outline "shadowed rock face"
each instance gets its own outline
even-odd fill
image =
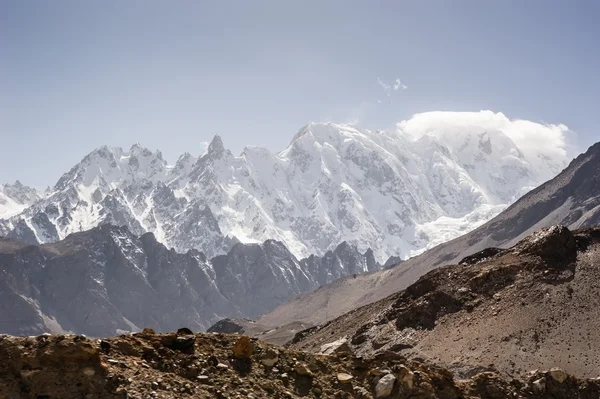
[[[148,327],[161,331],[174,330],[185,324],[196,330],[203,330],[223,317],[255,317],[299,294],[316,288],[321,284],[357,271],[362,272],[379,265],[373,264],[369,252],[362,254],[346,244],[343,251],[328,254],[327,258],[312,257],[310,261],[296,259],[282,243],[270,240],[262,244],[236,244],[228,254],[210,259],[195,249],[182,254],[159,243],[151,232],[138,238],[126,228],[104,225],[86,232],[74,234],[59,242],[38,246],[4,239],[0,241],[0,332],[18,335],[29,335],[47,332],[75,332],[93,336],[109,336],[124,331],[135,331]]]
[[[392,353],[369,357],[357,357],[347,351],[338,351],[328,356],[316,355],[280,347],[239,335],[174,333],[156,334],[148,328],[141,333],[99,340],[73,335],[48,335],[24,338],[0,336],[0,358],[11,360],[0,362],[0,398],[72,398],[87,397],[106,399],[162,397],[166,399],[197,398],[224,398],[234,396],[263,399],[280,398],[385,398],[394,399],[409,398],[422,399],[433,398],[448,399],[471,398],[502,399],[513,397],[532,399],[570,398],[597,399],[600,394],[600,383],[596,380],[578,378],[559,369],[539,371],[515,380],[508,380],[493,372],[482,372],[464,380],[457,379],[452,373],[429,362],[413,361]]]
[[[597,334],[600,324],[600,228],[583,229],[572,232],[561,226],[553,226],[534,233],[507,250],[486,250],[472,256],[457,265],[445,266],[429,272],[405,290],[346,314],[322,326],[313,328],[297,336],[290,347],[318,352],[333,342],[346,339],[354,353],[364,356],[376,356],[390,351],[409,358],[428,359],[463,376],[470,377],[482,371],[493,371],[505,376],[518,378],[533,369],[559,367],[570,373],[587,377],[599,377],[600,363],[600,339]]]

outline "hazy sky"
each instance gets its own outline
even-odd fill
[[[487,109],[503,113],[510,118],[565,125],[577,133],[582,147],[600,138],[600,0],[418,1],[151,1],[147,0],[59,1],[0,0],[0,183],[17,180],[40,187],[52,184],[87,153],[102,144],[127,147],[138,141],[153,150],[160,149],[171,163],[184,151],[198,154],[202,143],[218,132],[232,151],[239,154],[244,145],[261,145],[276,151],[285,147],[297,130],[310,121],[350,122],[372,129],[386,129],[416,113],[428,111],[476,111]]]

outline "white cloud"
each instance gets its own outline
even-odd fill
[[[393,84],[388,84],[383,81],[378,77],[377,79],[377,83],[384,91],[386,95],[386,96],[390,97],[391,96],[393,92],[401,90],[406,90],[407,86],[401,82],[400,78],[396,78]]]
[[[396,91],[401,90],[399,89],[406,90],[407,88],[407,86],[402,83],[399,78],[396,78],[395,82],[393,86],[393,90]]]
[[[396,126],[399,133],[410,139],[415,140],[427,135],[433,135],[445,141],[458,141],[463,140],[465,135],[487,132],[493,139],[505,141],[507,136],[521,152],[530,163],[542,166],[547,164],[546,160],[565,166],[574,154],[570,153],[575,136],[574,132],[570,131],[566,125],[541,123],[525,120],[512,120],[501,113],[496,113],[488,110],[476,112],[449,112],[437,111],[415,114],[410,119],[399,122]]]

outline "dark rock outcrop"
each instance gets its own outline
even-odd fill
[[[368,253],[362,254],[353,247],[344,244],[343,251],[324,260],[317,257],[298,261],[281,242],[270,240],[262,244],[236,244],[228,254],[209,259],[199,251],[191,250],[183,254],[167,248],[150,232],[138,237],[125,227],[103,225],[89,231],[70,235],[66,239],[50,244],[29,246],[5,239],[0,242],[0,271],[4,277],[0,281],[0,333],[28,335],[50,332],[75,332],[93,336],[108,336],[127,331],[137,331],[146,326],[161,331],[175,330],[183,325],[189,326],[194,330],[204,330],[223,317],[255,317],[294,296],[314,289],[331,278],[378,267]]]

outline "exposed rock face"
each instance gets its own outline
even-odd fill
[[[511,248],[504,250],[483,251],[458,265],[444,266],[428,273],[406,289],[381,300],[355,310],[321,326],[314,327],[299,335],[291,343],[292,348],[319,352],[329,344],[344,340],[354,354],[365,357],[394,353],[410,358],[431,360],[463,377],[470,377],[483,371],[492,371],[506,377],[516,378],[535,368],[551,369],[548,375],[552,381],[545,377],[533,385],[544,392],[549,384],[559,385],[565,382],[567,373],[588,377],[599,377],[600,363],[600,340],[595,332],[600,328],[600,228],[590,228],[572,232],[561,226],[553,226],[530,235]],[[409,385],[415,383],[417,377],[404,370],[398,380]]]
[[[245,331],[244,326],[235,320],[227,318],[219,321],[207,329],[207,332],[214,332],[230,334],[237,333],[244,333]]]
[[[173,346],[175,334],[138,333],[102,340],[93,340],[80,336],[51,335],[23,338],[0,336],[0,358],[7,361],[0,362],[0,398],[73,398],[84,397],[102,399],[132,398],[137,399],[159,397],[167,399],[192,398],[226,398],[234,395],[258,399],[316,397],[327,398],[444,398],[477,398],[504,399],[509,397],[532,398],[568,398],[597,399],[600,394],[600,383],[596,380],[583,380],[571,375],[562,375],[555,379],[556,371],[539,371],[517,380],[507,380],[492,372],[480,373],[465,380],[457,380],[446,370],[425,362],[409,361],[400,356],[380,356],[372,358],[361,358],[345,355],[324,356],[294,351],[256,341],[254,354],[245,360],[233,357],[233,347],[240,339],[238,335],[200,334],[182,337],[190,340],[195,344],[183,351]],[[274,369],[260,364],[261,354],[275,351],[279,354]],[[414,385],[405,383],[407,372],[414,376]],[[111,351],[102,350],[102,341]],[[290,370],[283,374],[277,370]]]
[[[339,316],[356,308],[384,298],[407,287],[427,272],[443,265],[457,263],[464,259],[468,264],[470,255],[477,254],[481,259],[493,255],[494,249],[485,253],[479,252],[489,248],[510,247],[537,230],[554,225],[562,225],[571,229],[598,225],[600,221],[600,142],[572,161],[568,167],[556,177],[525,195],[504,211],[484,225],[456,239],[438,246],[416,257],[404,261],[400,266],[353,278],[346,278],[329,285],[324,286],[319,290],[302,296],[278,308],[261,318],[259,322],[268,325],[275,326],[297,321],[318,324]],[[547,254],[553,257],[551,247]]]
[[[185,324],[195,330],[203,330],[223,317],[255,317],[294,296],[313,289],[334,278],[380,266],[370,263],[370,257],[345,244],[340,246],[341,250],[327,254],[327,259],[297,260],[282,243],[270,240],[262,244],[236,244],[228,254],[209,259],[201,252],[191,250],[184,254],[168,249],[150,232],[138,237],[125,228],[103,225],[87,232],[74,234],[59,242],[38,246],[4,240],[0,241],[0,270],[3,276],[0,280],[0,332],[21,335],[69,331],[94,336],[109,336],[124,331],[139,331],[144,325],[159,331],[174,330]],[[289,328],[296,331],[306,326]]]

